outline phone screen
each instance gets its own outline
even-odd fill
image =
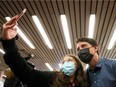
[[[17,20],[17,21],[23,16],[26,11],[26,9],[25,9],[17,16],[19,16]]]

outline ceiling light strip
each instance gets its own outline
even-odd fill
[[[72,48],[70,36],[68,25],[67,20],[65,15],[61,15],[61,21],[62,25],[65,38],[68,49],[71,49]]]
[[[88,37],[91,38],[93,38],[94,34],[94,30],[95,20],[95,14],[92,14],[90,15],[89,24]]]
[[[116,28],[115,30],[110,41],[107,49],[109,50],[113,48],[111,47],[113,47],[116,40]]]
[[[50,69],[48,70],[53,71],[53,68],[48,64],[50,63],[45,63],[45,65]]]
[[[0,51],[2,54],[6,54],[5,53],[1,48]]]
[[[36,15],[33,15],[32,18],[36,26],[39,31],[45,42],[46,45],[47,43],[47,46],[51,49],[53,49],[53,47],[46,33],[44,28],[43,27],[41,23]]]

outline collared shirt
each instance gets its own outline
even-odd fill
[[[89,68],[87,69],[88,81],[89,86],[87,87],[116,87],[116,61],[114,60],[109,60],[105,58],[99,58],[98,62],[94,70],[92,70]]]

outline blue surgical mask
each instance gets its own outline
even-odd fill
[[[64,74],[68,76],[70,76],[74,74],[76,70],[74,62],[68,61],[70,62],[64,62],[64,64],[63,64],[61,69]]]

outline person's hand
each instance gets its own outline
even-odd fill
[[[4,40],[8,40],[14,38],[17,34],[17,27],[16,29],[18,16],[17,14],[16,16],[12,17],[13,18],[9,21],[3,24],[2,28],[3,28],[2,32],[2,36]]]

